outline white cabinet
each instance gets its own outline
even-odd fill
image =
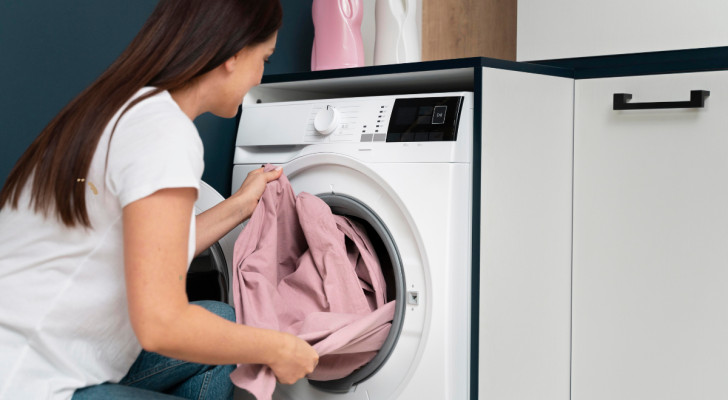
[[[728,14],[728,1],[721,0],[559,0],[518,0],[517,61],[529,61],[670,50],[728,46],[728,24],[725,19]]]
[[[572,175],[573,79],[487,68],[483,68],[481,209],[480,239],[481,243],[479,345],[479,399],[518,400],[528,399],[551,400],[568,400],[570,375],[570,324]]]
[[[728,394],[728,112],[728,71],[584,80],[576,81],[575,97],[573,285],[572,346],[572,400],[725,399]],[[691,89],[711,91],[704,108],[619,111],[612,110],[613,93],[631,93],[633,102],[688,100]]]

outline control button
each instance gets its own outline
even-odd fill
[[[314,127],[316,131],[322,135],[328,135],[334,132],[338,128],[339,124],[339,120],[340,112],[332,106],[327,106],[326,109],[320,110],[316,115],[314,121]]]
[[[387,135],[385,134],[374,134],[373,139],[374,142],[385,141],[386,141],[387,137]]]
[[[406,132],[402,134],[401,141],[404,142],[410,142],[414,141],[414,132]]]
[[[374,135],[372,134],[363,134],[362,133],[360,142],[371,142]]]
[[[416,132],[414,141],[419,142],[424,142],[429,141],[429,133],[427,132]]]
[[[444,124],[447,110],[447,106],[436,106],[435,105],[434,110],[432,117],[432,124]]]

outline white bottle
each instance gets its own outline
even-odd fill
[[[375,9],[375,16],[376,30],[374,50],[374,64],[379,65],[421,61],[421,54],[420,39],[416,20],[417,8],[417,0],[376,0]]]

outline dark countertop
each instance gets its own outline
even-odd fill
[[[728,69],[728,47],[709,48],[602,56],[526,62],[518,62],[480,57],[398,64],[286,74],[270,75],[264,76],[262,83],[276,83],[354,77],[469,68],[486,67],[578,79],[587,79],[609,77],[711,71]]]

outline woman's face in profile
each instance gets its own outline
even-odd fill
[[[263,75],[265,63],[274,52],[277,38],[277,32],[264,42],[255,45],[247,46],[241,50],[233,57],[234,61],[233,68],[227,84],[227,96],[225,110],[221,110],[219,116],[230,118],[234,117],[244,97],[252,87],[260,84]]]

